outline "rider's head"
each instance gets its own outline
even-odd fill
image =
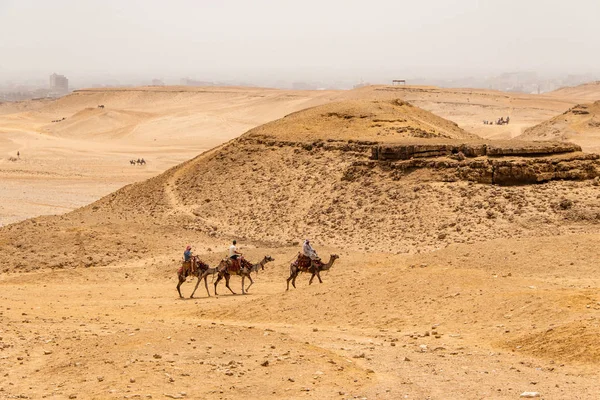
[[[236,245],[237,244],[236,240],[233,240],[233,245]]]
[[[186,248],[186,250],[191,250],[192,246],[191,248],[191,245],[188,245]]]

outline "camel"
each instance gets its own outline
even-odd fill
[[[316,260],[312,260],[308,263],[303,260],[299,253],[297,260],[290,265],[290,275],[287,279],[287,287],[286,291],[289,290],[289,285],[291,281],[293,287],[296,288],[295,281],[297,277],[300,272],[309,272],[312,274],[309,281],[309,285],[311,284],[315,276],[319,279],[319,283],[323,283],[320,276],[320,272],[329,270],[333,265],[335,261],[340,257],[335,254],[330,255],[329,261],[325,264],[320,261]]]
[[[256,264],[252,264],[244,259],[240,259],[241,265],[241,269],[234,269],[230,259],[223,259],[217,268],[218,270],[218,276],[214,284],[215,290],[215,295],[218,295],[217,288],[219,281],[225,278],[226,283],[226,287],[230,290],[232,294],[237,294],[229,287],[229,282],[231,275],[238,275],[242,277],[242,294],[246,294],[253,283],[251,276],[250,277],[251,272],[258,272],[259,269],[264,269],[265,264],[275,260],[270,256],[265,256],[261,261]],[[251,281],[247,288],[244,287],[244,283],[246,277]]]
[[[208,289],[207,278],[209,274],[205,273],[211,269],[209,266],[209,265],[199,260],[197,256],[193,256],[191,262],[191,271],[186,269],[182,266],[177,272],[178,276],[178,283],[177,288],[180,298],[183,298],[180,288],[183,283],[185,282],[187,277],[191,275],[196,276],[198,279],[196,286],[190,298],[192,298],[201,280],[204,279],[207,292],[209,297],[211,296]]]

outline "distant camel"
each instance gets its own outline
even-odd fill
[[[301,254],[298,254],[298,258],[290,266],[290,275],[287,279],[287,291],[289,289],[290,280],[293,287],[296,288],[295,281],[300,272],[309,272],[312,274],[308,284],[310,285],[316,275],[320,283],[322,283],[320,272],[329,270],[333,264],[339,257],[338,255],[332,254],[328,263],[324,264],[318,260],[313,260]]]
[[[222,260],[217,268],[218,270],[218,276],[214,284],[215,290],[215,295],[217,295],[217,285],[224,277],[226,282],[226,287],[230,290],[232,294],[237,294],[229,287],[229,282],[231,275],[238,275],[242,277],[242,294],[245,294],[252,285],[253,281],[250,275],[252,271],[257,273],[259,269],[264,269],[265,264],[275,260],[270,256],[265,256],[261,261],[256,264],[252,264],[244,259],[240,259],[241,266],[238,270],[234,266],[231,259],[227,258]],[[246,277],[251,281],[247,288],[244,287],[244,282]]]
[[[180,298],[183,298],[180,288],[185,281],[188,276],[196,276],[198,280],[194,290],[189,298],[192,298],[201,280],[204,279],[207,292],[209,297],[211,296],[209,292],[207,281],[207,276],[206,272],[210,270],[216,271],[216,268],[211,268],[205,263],[200,260],[197,256],[193,256],[189,262],[189,268],[184,268],[187,266],[183,264],[177,272],[178,276],[178,283],[177,288]]]
[[[98,108],[104,109],[106,107],[103,105],[98,105]]]
[[[136,165],[136,161],[134,160],[130,160],[130,164],[132,165]]]

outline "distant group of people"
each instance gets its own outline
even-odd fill
[[[146,160],[145,162],[144,158],[139,158],[136,160],[134,159],[130,160],[130,164],[133,165],[144,165],[146,164]]]
[[[510,120],[510,117],[507,116],[506,118],[502,117],[495,121],[491,120],[485,120],[483,121],[484,125],[500,125],[509,124]]]
[[[302,248],[301,254],[311,259],[312,260],[319,261],[320,259],[316,251],[315,251],[310,243],[309,239],[305,239]],[[232,244],[229,246],[228,253],[228,258],[234,262],[232,263],[237,263],[242,256],[242,254],[239,250],[237,246],[237,241],[233,240]],[[192,258],[194,257],[191,245],[187,245],[185,250],[183,254],[184,260],[184,268],[192,268]]]

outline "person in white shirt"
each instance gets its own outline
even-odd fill
[[[302,252],[304,256],[308,257],[312,260],[318,260],[320,259],[317,254],[317,253],[312,247],[309,240],[307,238],[304,242]]]
[[[235,260],[236,260],[243,254],[239,252],[236,246],[237,243],[236,240],[233,240],[232,244],[229,248],[229,258]]]

